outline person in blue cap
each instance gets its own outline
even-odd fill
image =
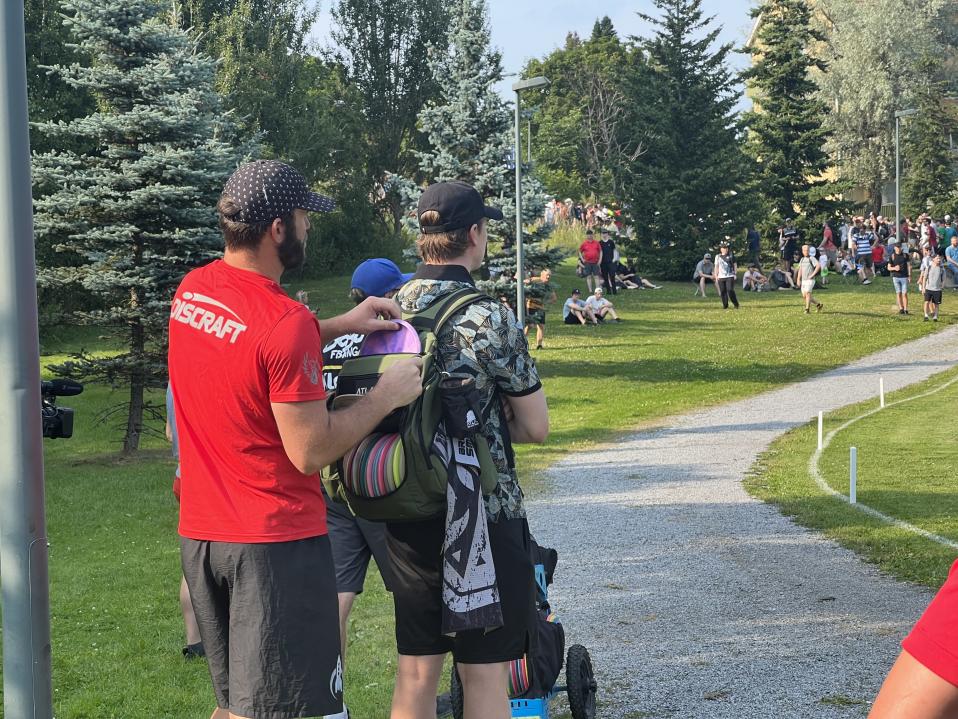
[[[372,522],[356,517],[347,506],[331,500],[327,502],[327,523],[336,577],[342,650],[342,656],[345,664],[349,614],[357,597],[363,590],[370,559],[375,559],[387,591],[392,591],[393,581],[386,550],[385,524]],[[355,268],[351,281],[350,298],[358,305],[368,297],[392,298],[414,274],[403,274],[394,262],[383,258],[367,259]],[[333,340],[323,346],[323,374],[326,391],[330,393],[335,391],[339,372],[345,360],[358,355],[364,338],[361,334],[347,334]]]

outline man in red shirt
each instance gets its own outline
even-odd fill
[[[599,284],[597,279],[600,274],[600,262],[602,251],[600,243],[594,239],[594,234],[591,229],[586,231],[586,240],[580,245],[579,252],[579,258],[583,264],[584,268],[584,275],[590,294],[594,289],[594,284]]]
[[[392,410],[410,403],[421,391],[420,360],[411,358],[388,369],[367,397],[344,410],[327,411],[321,365],[322,338],[394,328],[398,309],[390,299],[370,298],[343,316],[319,322],[304,305],[288,297],[279,284],[282,273],[303,263],[309,211],[332,211],[334,202],[309,191],[302,174],[279,161],[258,161],[239,168],[228,181],[217,207],[225,241],[224,257],[187,274],[174,295],[169,326],[169,364],[180,443],[181,477],[180,533],[182,562],[210,669],[218,707],[212,719],[280,719],[342,713],[342,673],[335,578],[326,527],[326,513],[318,472],[364,438]]]

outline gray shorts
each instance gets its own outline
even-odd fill
[[[592,276],[600,276],[600,265],[598,264],[585,263],[584,266],[583,277]]]
[[[393,588],[393,580],[386,547],[386,523],[368,521],[354,516],[347,507],[327,499],[327,524],[335,568],[337,593],[362,593],[370,558],[374,558],[387,590],[391,592]]]
[[[181,537],[181,563],[208,661],[218,707],[250,719],[290,719],[341,713],[343,682],[337,601],[329,539],[322,536],[288,542],[253,544],[201,541]]]

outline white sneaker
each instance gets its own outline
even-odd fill
[[[322,719],[349,719],[349,715],[348,710],[345,704],[343,706],[343,711],[339,713],[331,715],[324,715]]]

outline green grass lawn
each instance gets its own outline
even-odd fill
[[[923,383],[887,396],[885,409],[858,421],[837,433],[822,455],[819,468],[829,486],[847,496],[849,489],[849,447],[856,446],[858,453],[857,501],[947,539],[958,542],[958,499],[952,475],[958,454],[952,422],[958,397],[958,383],[934,392],[932,396],[889,406],[893,402],[937,388],[958,375],[952,370]],[[942,584],[958,551],[876,519],[823,492],[808,473],[808,463],[817,443],[817,421],[781,436],[760,459],[746,486],[753,495],[777,505],[785,514],[852,549],[894,576],[937,588]],[[875,408],[876,400],[835,411],[825,417],[825,433]]]
[[[56,716],[60,719],[166,717],[181,719],[208,716],[214,702],[204,662],[184,662],[179,653],[183,640],[176,594],[179,577],[175,503],[169,491],[174,467],[157,421],[138,460],[119,461],[120,431],[92,421],[102,410],[125,399],[123,392],[90,386],[82,395],[63,402],[77,411],[74,439],[46,441],[47,512],[50,543]],[[536,354],[550,406],[552,432],[545,446],[520,448],[519,459],[528,492],[536,492],[535,472],[568,452],[615,439],[623,431],[701,406],[736,399],[814,374],[885,347],[918,337],[954,320],[947,298],[942,322],[935,326],[895,315],[890,280],[866,288],[840,284],[821,294],[827,310],[822,316],[801,314],[799,293],[740,294],[743,309],[723,311],[712,288],[709,299],[692,298],[692,283],[667,284],[662,291],[634,291],[611,298],[626,321],[593,329],[562,326],[559,306],[550,309],[545,349]],[[356,717],[386,717],[394,669],[391,604],[376,576],[354,610],[347,668],[347,697]],[[348,308],[348,277],[315,282],[291,282],[289,290],[309,289],[311,305],[326,316]],[[109,352],[112,348],[90,331],[72,330],[43,336],[44,365],[79,347]],[[556,272],[561,302],[572,288],[584,286],[568,263]]]

